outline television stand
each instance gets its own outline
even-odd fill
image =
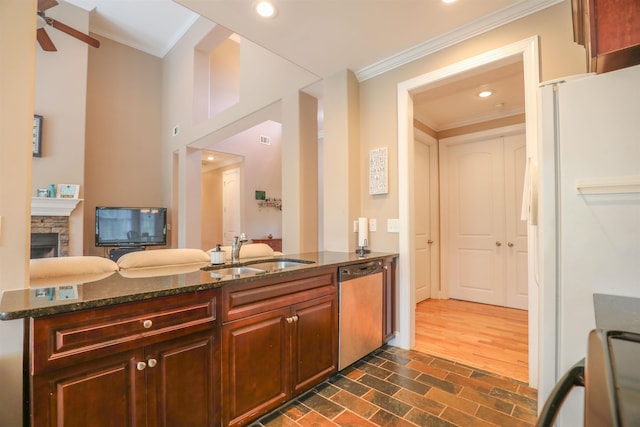
[[[115,262],[122,256],[126,254],[131,252],[142,251],[146,249],[144,246],[136,246],[134,247],[122,247],[111,249],[109,252],[109,259],[110,259]]]

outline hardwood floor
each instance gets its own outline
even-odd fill
[[[528,383],[528,328],[527,311],[457,300],[432,300],[418,302],[416,309],[416,344],[413,350],[429,354]]]

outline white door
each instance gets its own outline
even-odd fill
[[[437,141],[432,137],[416,130],[416,136],[414,154],[414,184],[415,240],[415,291],[416,303],[432,297],[432,290],[439,288],[439,245],[438,241],[439,221],[438,190],[438,166]]]
[[[451,298],[523,309],[527,309],[527,256],[526,223],[520,220],[520,212],[526,156],[524,133],[495,136],[495,130],[457,139],[443,140],[443,165],[446,169],[442,178],[443,206],[443,230],[446,237],[445,275]]]
[[[505,253],[506,259],[506,307],[528,309],[528,255],[527,232],[527,222],[521,219],[521,211],[526,163],[526,143],[524,134],[504,136],[505,170],[505,179],[506,235],[507,249]]]
[[[223,244],[227,246],[232,244],[233,237],[240,234],[241,224],[241,200],[240,169],[236,168],[223,171]]]

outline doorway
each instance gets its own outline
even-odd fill
[[[407,261],[399,264],[399,302],[398,334],[394,343],[407,349],[415,346],[415,306],[416,298],[414,290],[415,284],[415,221],[413,217],[415,186],[413,179],[415,172],[413,161],[414,156],[413,103],[412,96],[416,91],[429,85],[436,85],[444,80],[484,65],[515,56],[520,56],[524,65],[525,116],[527,152],[530,157],[535,155],[537,136],[537,128],[536,93],[539,80],[538,71],[538,41],[536,37],[515,43],[400,83],[398,87],[398,124],[399,192],[399,218],[401,223],[408,224],[405,228],[400,230],[399,243],[400,258]],[[530,247],[528,260],[529,270],[527,279],[529,292],[528,312],[529,328],[529,384],[533,387],[537,387],[538,379],[537,357],[540,345],[537,340],[538,315],[537,292],[533,278],[532,258],[535,252]],[[532,236],[536,233],[528,232]]]

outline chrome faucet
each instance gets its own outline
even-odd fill
[[[232,263],[237,263],[239,260],[239,254],[243,243],[247,241],[245,233],[240,233],[240,235],[233,238],[232,247],[232,251],[231,255],[232,257]]]

